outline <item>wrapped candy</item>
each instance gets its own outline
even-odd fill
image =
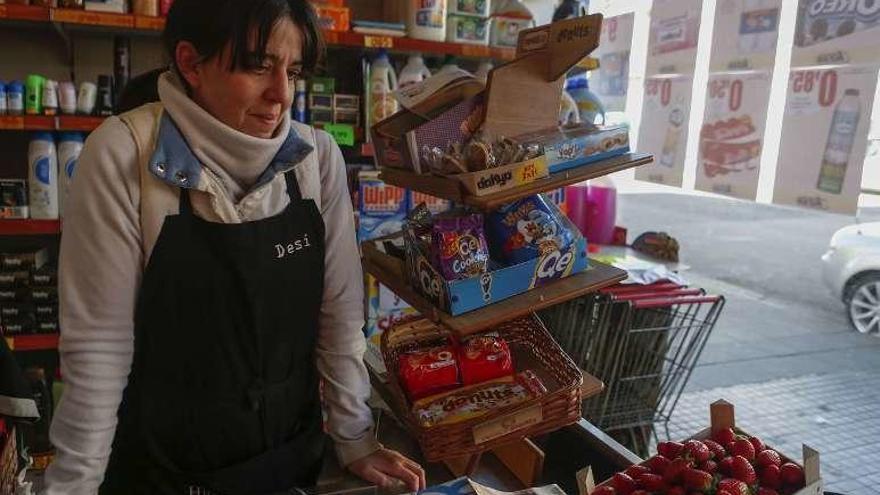
[[[459,363],[463,385],[470,385],[508,376],[514,373],[513,359],[507,342],[496,333],[471,336],[464,341],[459,348]]]
[[[532,196],[513,202],[498,209],[490,215],[486,224],[493,247],[497,249],[499,257],[510,264],[518,264],[547,254],[554,251],[567,249],[574,240],[574,236],[558,210],[550,206],[542,196]]]
[[[483,229],[483,217],[479,214],[470,214],[452,213],[434,217],[432,243],[433,252],[438,270],[446,280],[456,280],[476,276],[487,271],[489,258],[488,248]]]
[[[455,350],[452,344],[447,341],[443,344],[421,349],[417,349],[399,356],[398,360],[399,376],[408,395],[413,400],[445,391],[460,385],[458,365]]]

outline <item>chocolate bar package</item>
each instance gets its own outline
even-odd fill
[[[40,333],[58,333],[60,328],[58,320],[42,321],[37,321],[35,328],[35,332]]]
[[[34,333],[36,328],[34,319],[32,315],[13,318],[3,318],[0,324],[3,329],[3,334],[7,336],[29,334]]]
[[[30,287],[30,300],[36,303],[43,303],[54,302],[58,300],[58,292],[57,287]]]
[[[0,288],[6,289],[13,288],[28,287],[30,280],[30,272],[20,270],[18,271],[8,271],[0,272]]]
[[[52,286],[57,285],[57,268],[53,266],[47,266],[35,271],[31,275],[31,285],[38,286]]]
[[[0,303],[12,302],[17,303],[30,302],[30,290],[25,287],[21,288],[10,288],[0,289]]]
[[[449,341],[430,347],[417,349],[399,356],[398,363],[399,376],[403,386],[409,397],[414,400],[451,389],[460,385],[458,364],[454,347]]]
[[[12,318],[16,318],[35,314],[35,306],[30,303],[3,303],[0,307],[0,319]]]
[[[48,250],[43,247],[27,247],[16,249],[7,249],[0,253],[0,267],[5,270],[35,270],[41,268],[47,263],[49,256]]]
[[[483,218],[481,214],[468,214],[450,213],[445,215],[434,217],[433,225],[432,246],[434,257],[437,263],[436,267],[446,280],[456,280],[477,276],[488,271],[489,253],[487,244],[483,229]]]
[[[459,348],[459,363],[463,385],[471,385],[509,376],[514,373],[514,367],[512,355],[507,342],[496,333],[492,333],[470,336],[463,341]]]
[[[547,202],[544,197],[539,195],[525,198],[506,205],[489,214],[486,224],[493,253],[498,258],[511,265],[534,259],[554,251],[562,251],[568,248],[574,240],[574,235],[562,219],[559,210]]]
[[[39,304],[34,304],[34,313],[39,321],[44,321],[57,319],[59,314],[58,307],[58,303],[43,303]]]

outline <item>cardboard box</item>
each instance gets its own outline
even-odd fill
[[[404,221],[409,210],[408,195],[404,189],[386,184],[378,178],[378,171],[361,171],[359,175],[359,187],[358,210],[359,215],[358,238],[361,242],[402,231]]]
[[[408,86],[395,94],[404,109],[371,127],[370,133],[375,147],[377,164],[381,167],[407,168],[420,173],[429,172],[421,165],[419,156],[425,146],[445,148],[451,143],[467,141],[479,129],[488,140],[503,136],[512,136],[554,128],[558,125],[559,98],[564,85],[566,72],[598,46],[602,16],[597,14],[558,22],[520,32],[516,59],[490,70],[486,87],[473,78],[453,81],[455,74],[444,77],[437,75],[420,84]]]
[[[327,5],[316,5],[315,8],[320,28],[325,30],[346,32],[350,30],[350,10],[346,7],[342,7]]]
[[[367,324],[365,333],[368,338],[381,333],[390,327],[395,323],[408,316],[418,315],[418,312],[371,275],[367,274],[366,279],[367,309]]]
[[[588,268],[587,243],[578,230],[563,214],[561,219],[575,236],[575,240],[569,248],[564,251],[554,251],[535,259],[502,268],[495,269],[481,275],[459,280],[447,281],[434,267],[426,254],[420,251],[414,243],[406,243],[406,270],[412,286],[430,302],[454,316],[489,305],[563,278],[582,272]]]
[[[412,209],[423,203],[424,203],[433,216],[434,215],[450,210],[452,207],[452,202],[448,200],[436,197],[417,191],[408,190],[408,194],[409,208]]]
[[[550,173],[546,159],[543,155],[534,159],[476,172],[455,175],[451,177],[457,179],[468,193],[475,196],[481,196],[508,190],[547,177]]]
[[[624,154],[630,152],[629,135],[629,127],[625,124],[610,126],[594,126],[580,125],[573,127],[558,127],[518,136],[517,140],[532,144],[539,144],[543,147],[550,173],[554,173]]]

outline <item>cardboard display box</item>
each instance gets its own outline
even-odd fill
[[[410,169],[418,173],[429,173],[421,157],[423,150],[438,147],[445,150],[452,143],[465,143],[478,131],[488,140],[557,128],[559,103],[567,71],[594,50],[598,45],[602,16],[597,14],[558,22],[520,32],[516,59],[490,71],[486,88],[478,80],[455,73],[435,76],[421,84],[408,86],[395,94],[404,109],[371,127],[371,134],[378,166]]]
[[[517,136],[516,140],[529,144],[533,143],[540,144],[543,148],[550,173],[555,173],[621,155],[630,152],[629,133],[629,126],[625,124],[610,126],[586,126],[562,127],[544,130],[524,135]]]

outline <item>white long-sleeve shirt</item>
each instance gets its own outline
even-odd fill
[[[61,335],[60,350],[65,389],[51,428],[51,438],[58,453],[46,476],[46,494],[96,494],[107,466],[117,422],[117,412],[131,369],[134,345],[134,310],[143,272],[165,215],[177,214],[179,189],[143,172],[134,135],[124,121],[113,116],[89,136],[81,154],[65,210],[59,270]],[[304,196],[316,197],[325,225],[325,285],[319,324],[317,367],[324,382],[323,397],[328,416],[328,427],[343,466],[376,450],[379,446],[372,433],[372,418],[366,402],[370,391],[368,376],[362,360],[365,344],[363,336],[363,285],[344,162],[341,153],[327,133],[315,132],[314,147],[320,173],[320,184],[300,184]],[[283,144],[292,124],[299,135],[312,131],[286,119],[274,139],[261,139],[248,136],[223,125],[189,99],[169,73],[160,78],[160,96],[164,108],[201,166],[198,185],[191,197],[195,213],[208,221],[238,223],[266,218],[282,211],[289,202],[283,173],[253,187]],[[147,197],[141,182],[150,181],[152,193]]]

